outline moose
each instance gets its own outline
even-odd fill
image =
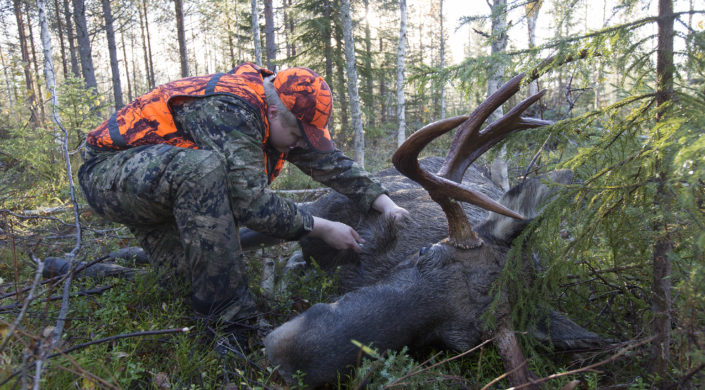
[[[303,381],[311,387],[334,381],[358,360],[360,349],[351,340],[382,350],[438,346],[463,352],[479,344],[483,338],[493,338],[513,385],[531,383],[532,376],[511,326],[509,301],[504,298],[492,314],[496,320],[496,330],[487,330],[482,318],[491,306],[493,282],[498,278],[513,240],[540,211],[542,205],[554,195],[559,185],[572,182],[572,172],[564,170],[529,179],[505,193],[471,163],[510,133],[551,124],[544,120],[522,117],[522,113],[547,91],[542,91],[522,101],[502,117],[481,130],[481,126],[492,112],[519,91],[524,73],[509,80],[469,115],[446,119],[427,125],[410,136],[393,156],[394,167],[377,174],[396,202],[411,212],[411,220],[399,225],[378,215],[361,215],[343,195],[332,193],[307,206],[314,214],[349,224],[358,230],[366,241],[362,253],[335,250],[316,239],[302,239],[301,244],[304,258],[314,258],[322,266],[339,267],[345,294],[331,304],[319,303],[273,330],[264,340],[267,358],[288,383],[298,371],[305,373]],[[557,347],[583,346],[600,342],[597,335],[584,329],[554,310],[534,330],[535,335],[549,339]],[[445,160],[436,157],[418,160],[419,153],[431,140],[458,127]]]

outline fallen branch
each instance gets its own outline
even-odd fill
[[[136,332],[116,335],[99,339],[76,345],[66,350],[61,351],[47,356],[47,358],[52,358],[61,355],[65,355],[71,352],[94,345],[126,338],[139,337],[168,334],[185,333],[191,331],[187,326],[182,328],[175,328],[163,330],[159,330]]]
[[[553,374],[546,377],[534,380],[530,383],[526,383],[512,388],[514,390],[522,389],[533,385],[538,384],[562,377],[588,371],[592,371],[597,367],[604,365],[618,359],[620,357],[632,349],[648,343],[655,339],[656,336],[652,336],[639,342],[625,347],[615,354],[601,361],[582,368],[560,373]]]
[[[71,297],[94,295],[100,294],[115,286],[113,285],[108,285],[99,288],[88,290],[80,291],[76,293],[71,295]],[[56,295],[37,301],[42,303],[47,302],[59,300],[64,297],[61,295]],[[19,302],[11,305],[1,306],[0,308],[0,312],[2,312],[16,308],[20,306]]]

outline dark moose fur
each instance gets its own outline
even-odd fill
[[[341,266],[341,280],[347,293],[333,303],[316,305],[274,330],[264,340],[268,359],[288,382],[298,370],[305,373],[304,382],[312,386],[334,381],[358,360],[360,350],[350,340],[355,340],[383,351],[390,349],[398,350],[405,346],[416,348],[432,345],[459,351],[464,351],[478,344],[485,335],[481,319],[492,299],[490,291],[501,270],[512,240],[528,224],[469,205],[463,205],[469,220],[486,244],[478,248],[467,250],[458,249],[442,241],[448,234],[445,215],[423,188],[391,168],[379,173],[378,177],[388,189],[392,198],[411,212],[411,221],[396,225],[374,213],[360,215],[346,197],[334,192],[308,206],[314,214],[347,223],[359,231],[366,240],[363,251],[359,256],[351,251],[337,251],[314,239],[304,239],[301,243],[305,258],[312,257],[325,267]],[[539,208],[553,193],[555,187],[543,184],[541,178],[531,179],[502,195],[503,191],[483,174],[480,169],[471,166],[466,172],[462,184],[482,192],[523,215],[528,219],[535,217]],[[595,341],[598,337],[556,312],[551,312],[550,317],[533,334],[551,337],[556,346],[573,347]],[[565,184],[573,179],[570,171],[558,171],[542,179]],[[422,167],[428,171],[436,172],[442,163],[440,157],[421,160]]]

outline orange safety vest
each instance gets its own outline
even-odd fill
[[[264,137],[262,144],[264,155],[264,167],[270,184],[283,169],[286,153],[280,153],[270,173],[268,158],[265,147],[269,137],[269,123],[267,115],[267,106],[263,83],[263,77],[274,74],[269,70],[250,63],[245,63],[229,72],[181,79],[159,86],[152,91],[140,97],[115,113],[108,119],[87,135],[87,143],[95,148],[105,149],[122,150],[138,146],[164,143],[178,147],[198,149],[198,145],[178,130],[174,122],[170,102],[175,97],[201,97],[219,94],[234,95],[244,100],[258,111],[264,125]]]

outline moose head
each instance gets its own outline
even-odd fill
[[[422,186],[423,190],[392,170],[381,173],[381,179],[389,189],[393,199],[412,213],[411,221],[399,225],[375,215],[362,216],[354,213],[342,195],[333,194],[320,200],[310,208],[315,213],[353,225],[366,238],[365,248],[360,256],[351,251],[337,252],[319,242],[301,241],[305,256],[314,255],[318,262],[332,260],[347,267],[341,279],[349,291],[333,303],[316,305],[272,331],[264,340],[268,359],[288,382],[297,371],[305,373],[304,383],[313,386],[336,380],[338,375],[358,360],[359,348],[352,340],[382,350],[434,345],[460,351],[471,349],[485,337],[494,339],[513,383],[526,383],[531,376],[510,324],[508,301],[504,300],[495,313],[497,327],[496,331],[487,330],[482,319],[492,300],[491,287],[500,274],[513,239],[539,211],[540,207],[556,190],[546,182],[567,184],[573,179],[570,171],[559,171],[528,180],[505,193],[470,164],[510,133],[549,124],[542,120],[521,117],[522,113],[546,92],[542,91],[522,101],[501,118],[480,130],[481,126],[490,114],[519,90],[523,75],[518,75],[505,84],[468,116],[455,117],[430,124],[411,135],[392,157],[397,170]],[[547,333],[567,343],[598,337],[554,312]],[[445,162],[434,159],[418,161],[419,152],[432,140],[458,126]],[[460,202],[473,204],[489,212],[470,206],[463,206]]]

